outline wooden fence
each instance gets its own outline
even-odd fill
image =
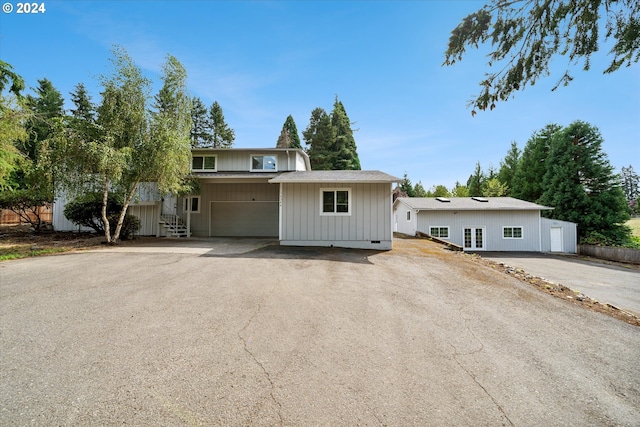
[[[0,225],[15,225],[24,224],[25,222],[20,216],[11,211],[6,209],[2,209],[0,216]],[[43,206],[38,208],[37,212],[39,213],[41,220],[45,223],[51,223],[53,214],[52,207],[48,206]],[[34,214],[30,214],[29,217],[35,220],[36,218]]]
[[[592,256],[598,258],[629,263],[640,264],[640,250],[636,249],[616,247],[589,245],[578,245],[578,253],[584,255]]]

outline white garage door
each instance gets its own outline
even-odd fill
[[[279,233],[279,215],[278,202],[268,201],[244,201],[240,202],[236,201],[230,202],[211,202],[210,232],[210,236],[235,236],[258,237],[277,237]]]

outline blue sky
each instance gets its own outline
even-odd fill
[[[274,147],[286,117],[291,113],[300,132],[307,127],[311,111],[318,106],[330,112],[336,95],[341,99],[352,122],[363,169],[378,169],[400,177],[406,172],[413,183],[421,181],[426,189],[441,183],[451,188],[457,180],[465,183],[478,160],[484,168],[497,167],[514,140],[521,149],[533,132],[552,122],[565,126],[575,120],[584,120],[599,128],[604,138],[603,148],[616,170],[630,164],[640,173],[640,64],[603,76],[609,60],[607,46],[603,45],[589,72],[573,69],[575,79],[570,86],[550,92],[568,62],[561,57],[551,65],[557,74],[540,81],[493,110],[472,117],[466,102],[478,92],[478,84],[485,70],[485,51],[474,52],[453,67],[442,67],[449,34],[462,18],[481,7],[482,1],[120,1],[44,0],[46,12],[39,14],[16,14],[17,1],[7,1],[15,7],[12,13],[0,13],[0,58],[13,66],[31,88],[37,86],[37,79],[48,78],[67,100],[76,83],[84,82],[97,103],[99,99],[98,75],[108,73],[112,45],[122,45],[148,76],[158,83],[158,73],[168,52],[178,58],[187,69],[191,94],[200,97],[207,106],[218,100],[228,123],[236,132],[235,147]]]

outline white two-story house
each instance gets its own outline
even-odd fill
[[[349,247],[354,248],[391,249],[393,233],[392,185],[401,180],[380,171],[312,171],[307,154],[302,149],[242,149],[193,149],[192,154],[192,175],[199,180],[201,192],[186,197],[160,196],[148,185],[141,185],[138,197],[129,209],[129,213],[138,216],[141,221],[140,235],[170,236],[175,235],[207,237],[277,237],[283,245]],[[77,230],[62,214],[63,200],[54,211],[54,228],[58,230]]]

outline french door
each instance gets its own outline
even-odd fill
[[[463,246],[464,250],[485,250],[484,232],[483,228],[468,227],[464,228],[463,235]]]

